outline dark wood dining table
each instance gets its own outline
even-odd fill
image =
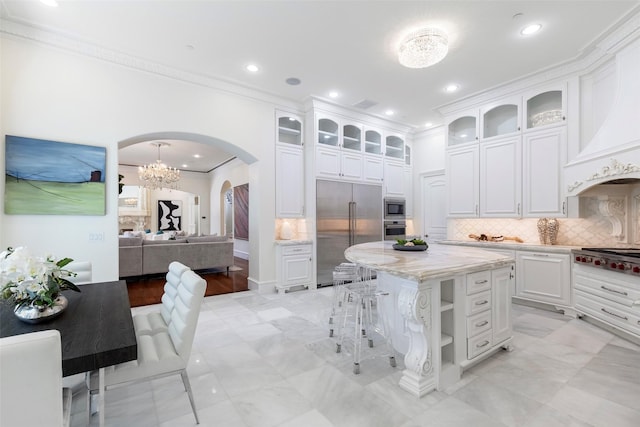
[[[57,328],[61,335],[63,376],[95,371],[99,371],[99,407],[100,425],[104,424],[104,368],[110,366],[137,359],[137,344],[125,280],[94,283],[80,286],[81,292],[65,291],[64,295],[68,300],[68,306],[64,312],[54,319],[36,324],[24,323],[13,314],[13,306],[3,300],[0,305],[0,337],[4,337]]]

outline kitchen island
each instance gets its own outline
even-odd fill
[[[382,298],[378,308],[388,321],[393,347],[404,356],[405,367],[399,386],[420,398],[435,389],[441,390],[458,381],[464,369],[477,363],[502,348],[510,350],[512,337],[511,297],[515,276],[514,259],[510,256],[474,248],[431,244],[426,251],[400,251],[393,249],[393,241],[367,243],[348,247],[344,256],[350,261],[377,271],[378,289],[388,295]]]

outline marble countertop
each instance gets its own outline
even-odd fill
[[[444,240],[437,243],[444,245],[452,245],[476,247],[490,249],[513,250],[517,250],[536,251],[554,253],[569,253],[574,249],[581,249],[582,246],[550,245],[546,245],[526,242],[522,243],[519,243],[511,241],[495,242],[489,241],[479,241],[471,240],[467,241],[451,240]]]
[[[299,240],[293,239],[291,240],[275,240],[275,245],[286,246],[304,244],[311,244],[314,242],[311,240]]]
[[[477,248],[438,244],[436,243],[430,244],[426,251],[398,251],[393,249],[393,241],[385,241],[383,242],[372,242],[349,247],[345,252],[346,259],[352,262],[364,265],[378,271],[384,271],[409,280],[421,282],[430,279],[449,277],[461,273],[465,273],[501,267],[514,262],[513,257],[487,251]]]

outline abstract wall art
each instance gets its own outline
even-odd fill
[[[181,226],[182,214],[182,201],[178,200],[170,201],[172,200],[158,200],[158,230],[167,231],[178,231],[182,230]]]
[[[4,206],[5,214],[66,215],[106,215],[105,186],[106,148],[93,146],[6,135],[5,140],[5,183]]]

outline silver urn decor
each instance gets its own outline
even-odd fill
[[[50,306],[37,306],[30,304],[16,305],[14,308],[14,314],[22,321],[34,324],[50,320],[61,314],[68,306],[68,300],[64,295],[60,294],[54,299],[54,304]]]
[[[554,218],[540,218],[538,221],[537,226],[540,242],[542,244],[547,244],[554,245],[557,243],[557,239],[559,228],[559,221]]]
[[[537,223],[537,227],[539,238],[541,244],[547,244],[548,239],[547,228],[548,219],[546,218],[540,218]]]
[[[557,239],[559,228],[559,222],[558,220],[554,218],[550,218],[547,223],[547,231],[548,243],[552,245],[558,244],[557,243]]]

